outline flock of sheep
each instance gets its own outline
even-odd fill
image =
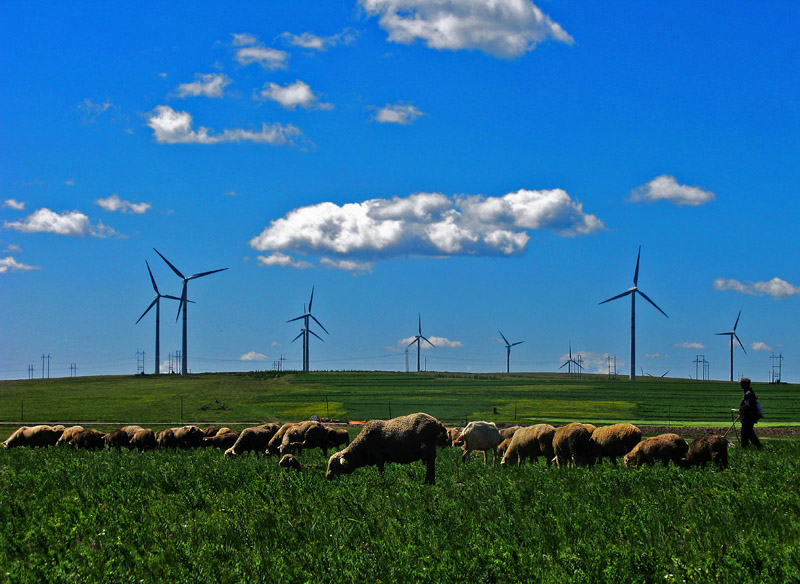
[[[294,455],[304,449],[321,448],[326,457],[328,449],[346,445],[329,458],[326,476],[331,479],[364,466],[377,466],[382,473],[386,462],[407,463],[421,460],[426,466],[425,483],[435,483],[435,461],[437,449],[451,446],[463,448],[462,460],[466,462],[473,451],[482,451],[486,463],[486,453],[490,451],[502,466],[520,465],[527,459],[533,461],[543,456],[548,466],[554,462],[558,465],[589,466],[608,457],[615,466],[617,457],[624,457],[625,465],[632,466],[661,462],[666,466],[670,461],[680,466],[705,466],[709,461],[721,468],[727,468],[729,442],[724,436],[714,435],[697,438],[690,445],[677,434],[663,434],[642,440],[642,432],[634,425],[625,423],[602,427],[573,423],[557,428],[547,424],[498,428],[493,422],[473,421],[463,428],[448,428],[428,414],[418,413],[387,420],[373,420],[366,423],[357,437],[350,442],[347,430],[328,427],[317,421],[278,424],[269,423],[235,432],[227,428],[187,426],[156,431],[137,426],[127,426],[107,434],[80,426],[44,425],[19,428],[3,443],[3,447],[68,445],[91,450],[108,447],[136,449],[214,447],[225,449],[225,457],[254,452],[282,455],[279,466],[299,470],[303,467]]]

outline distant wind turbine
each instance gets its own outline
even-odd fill
[[[639,294],[667,318],[669,316],[655,304],[645,293],[638,289],[638,283],[639,265],[641,250],[641,246],[639,246],[635,271],[633,280],[634,286],[622,293],[601,302],[598,304],[603,304],[628,295],[631,295],[631,366],[630,381],[635,380],[635,302],[636,294]]]
[[[505,343],[506,348],[507,352],[507,373],[511,372],[510,371],[510,357],[511,347],[524,343],[526,341],[521,341],[513,343],[509,343],[509,342],[505,337],[502,332],[498,330],[499,333],[503,339]]]
[[[420,372],[420,361],[421,339],[428,343],[431,347],[435,348],[435,345],[425,337],[422,335],[421,328],[421,315],[418,315],[418,334],[414,336],[414,340],[407,346],[409,347],[416,343],[417,345],[417,372]]]
[[[734,325],[732,331],[726,332],[716,333],[716,335],[726,335],[730,336],[730,381],[734,381],[734,337],[742,349],[746,355],[746,351],[737,334],[736,333],[736,329],[738,325],[739,319],[741,315],[741,310],[740,310]]]
[[[137,325],[151,309],[156,305],[156,321],[155,344],[155,374],[160,374],[160,299],[165,298],[177,300],[181,299],[174,296],[161,294],[158,289],[148,262],[146,261],[147,268],[149,273],[153,288],[156,294],[155,298],[152,302],[136,322]]]
[[[188,281],[229,269],[223,268],[196,274],[186,277],[157,250],[153,248],[156,252],[167,264],[183,281],[183,285],[179,308],[176,318],[180,317],[181,309],[183,312],[182,335],[181,375],[186,375],[188,371],[187,331],[187,310],[188,306],[187,293]]]
[[[571,341],[569,344],[569,356],[567,360],[558,368],[561,369],[565,366],[568,366],[568,371],[571,375],[572,371],[572,365],[574,364],[577,368],[578,373],[581,374],[582,366],[578,362],[573,359],[571,349]]]
[[[328,334],[330,334],[320,322],[311,314],[314,292],[314,288],[312,285],[312,290],[307,310],[304,304],[304,313],[300,316],[286,321],[291,322],[303,319],[303,326],[300,333],[292,342],[301,337],[303,338],[303,372],[309,372],[309,335],[313,335],[322,341],[323,339],[311,330],[309,319],[311,319],[315,322]]]

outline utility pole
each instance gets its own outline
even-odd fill
[[[33,379],[34,372],[34,368],[33,364],[28,366],[28,370],[29,380],[32,379]]]
[[[409,371],[409,354],[408,347],[406,347],[405,352],[405,372],[408,373]]]
[[[71,363],[70,366],[70,377],[77,377],[77,367],[76,363]]]
[[[47,362],[47,377],[49,380],[50,376],[50,358],[51,358],[50,354],[46,355],[43,354],[41,358],[42,358],[42,377],[44,380],[45,376],[45,359]]]

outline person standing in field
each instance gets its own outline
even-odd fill
[[[757,397],[751,387],[751,380],[744,376],[740,381],[744,394],[740,403],[739,414],[739,418],[741,425],[741,444],[742,448],[746,448],[751,441],[758,450],[762,448],[760,441],[754,431],[754,425],[762,416],[758,406]]]

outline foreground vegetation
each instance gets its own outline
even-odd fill
[[[506,469],[483,465],[479,457],[463,465],[455,448],[439,453],[436,486],[422,486],[423,465],[388,465],[384,476],[371,467],[329,482],[321,469],[308,468],[301,473],[279,471],[276,457],[248,456],[225,460],[218,450],[131,452],[17,448],[0,452],[0,581],[7,582],[429,582],[800,582],[800,502],[798,480],[800,442],[772,440],[762,452],[732,448],[729,471],[653,467],[640,469],[614,468],[610,464],[580,469],[548,469],[542,464]],[[302,453],[304,463],[325,465],[321,451]]]

